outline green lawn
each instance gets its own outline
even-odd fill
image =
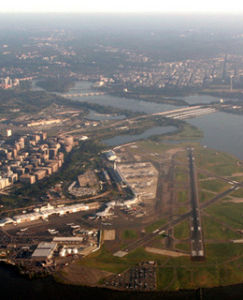
[[[215,196],[215,194],[208,191],[199,191],[199,201],[202,203],[207,201],[211,199]]]
[[[201,189],[205,189],[214,192],[218,192],[218,193],[223,191],[229,188],[230,186],[230,185],[222,181],[216,180],[210,180],[206,181],[203,181],[199,183]]]
[[[226,223],[234,228],[241,229],[243,230],[243,203],[237,203],[223,202],[221,203],[215,204],[207,208],[206,210],[212,217],[216,217],[221,221]]]
[[[164,218],[162,219],[161,219],[147,226],[145,229],[147,233],[150,233],[157,229],[159,227],[164,226],[162,225],[166,224],[167,220],[168,219]]]
[[[202,219],[202,225],[205,239],[227,240],[235,239],[239,239],[241,236],[240,234],[231,230],[226,227],[215,221],[213,217],[209,217],[205,216]]]
[[[241,188],[239,189],[234,191],[231,195],[231,196],[239,198],[243,198],[243,188]]]
[[[184,242],[186,243],[177,243],[175,247],[175,248],[179,250],[188,251],[189,253],[190,249],[190,245],[188,241],[188,243]]]
[[[183,203],[188,202],[189,200],[188,191],[179,191],[178,194],[178,202]]]
[[[161,290],[169,289],[169,285],[170,285],[172,280],[173,280],[174,275],[174,271],[173,268],[169,267],[170,268],[164,267],[158,267],[157,274],[157,287],[160,291]]]
[[[123,235],[122,235],[124,239],[133,239],[137,237],[137,232],[133,230],[129,229],[127,229],[123,231]]]
[[[189,238],[190,234],[189,229],[189,225],[188,220],[186,220],[182,222],[174,227],[174,237],[177,239],[185,239]]]

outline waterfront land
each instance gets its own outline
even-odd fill
[[[40,111],[31,114],[27,122],[23,123],[22,118],[28,116],[27,112],[16,113],[14,131],[22,123],[19,134],[34,134],[36,130],[27,125],[43,118],[44,114],[51,113],[53,119],[63,118],[61,123],[45,127],[46,132],[53,138],[58,135],[61,140],[71,134],[76,142],[71,152],[65,155],[65,163],[59,172],[28,186],[16,184],[1,195],[2,217],[12,217],[24,210],[29,211],[46,203],[53,205],[71,205],[82,202],[90,204],[95,203],[88,213],[79,212],[61,217],[50,216],[47,222],[43,219],[16,225],[7,225],[2,228],[2,256],[14,262],[31,276],[41,273],[54,275],[57,280],[66,283],[105,287],[121,290],[128,289],[141,291],[190,289],[242,283],[241,254],[243,250],[241,240],[243,232],[240,210],[243,194],[241,184],[243,176],[243,166],[240,160],[228,154],[202,146],[198,142],[203,136],[202,131],[184,121],[157,115],[132,114],[127,119],[94,121],[85,119],[88,111],[82,103],[70,102],[61,98],[55,98],[55,105],[45,101]],[[79,254],[58,258],[54,255],[55,267],[52,263],[44,268],[36,266],[30,259],[36,245],[42,241],[52,241],[52,235],[59,237],[81,235],[89,230],[97,230],[101,233],[98,248],[93,254],[88,248],[92,244],[77,246],[88,247],[85,253],[81,249]],[[196,169],[199,204],[204,249],[203,260],[193,261],[191,223],[192,210],[188,156],[188,149],[193,149]],[[103,186],[92,196],[75,196],[70,187],[81,174],[90,174],[89,170],[94,170]],[[112,164],[103,156],[102,151],[108,148],[103,140],[117,136],[134,136],[134,141],[113,148],[122,181],[112,176]],[[97,213],[110,201],[126,201],[131,193],[127,186],[137,195],[139,201],[129,206],[113,207],[111,213],[100,218]],[[166,129],[169,125],[173,130],[162,134],[153,130],[150,136],[136,142],[137,135],[143,137],[144,131],[158,127]],[[154,267],[140,267],[146,262],[154,262]],[[155,193],[148,187],[155,181]],[[145,174],[140,168],[138,175],[136,168],[146,166]],[[124,110],[117,109],[114,113],[127,114]],[[18,244],[17,248],[10,248],[13,243]],[[184,116],[184,108],[178,112]],[[88,140],[82,141],[84,133]],[[23,245],[29,249],[23,251]],[[4,124],[3,130],[9,125]],[[59,245],[58,252],[63,248]],[[123,254],[116,255],[120,250]],[[36,126],[39,130],[44,128]],[[82,189],[91,187],[87,185]],[[86,272],[91,274],[88,278]]]
[[[20,272],[31,278],[50,275],[61,283],[105,288],[132,292],[171,291],[206,288],[243,283],[243,167],[242,144],[243,80],[242,35],[235,34],[231,28],[224,38],[216,31],[209,31],[202,37],[198,32],[179,28],[172,32],[170,27],[163,31],[135,31],[134,39],[115,40],[116,34],[98,31],[99,41],[93,35],[94,29],[74,29],[53,28],[26,31],[21,29],[16,39],[10,36],[0,48],[1,65],[0,76],[0,260],[16,266]],[[233,48],[225,50],[224,45],[229,41]],[[219,42],[211,43],[214,35]]]
[[[129,244],[133,244],[136,239],[143,238],[143,231],[152,232],[158,228],[162,228],[171,218],[175,219],[191,210],[190,201],[188,195],[188,171],[186,149],[189,144],[179,144],[175,146],[157,142],[148,141],[136,143],[136,147],[126,146],[126,153],[137,157],[141,160],[152,161],[155,165],[167,163],[161,158],[169,153],[179,153],[174,156],[175,164],[174,199],[168,198],[164,189],[163,197],[155,202],[156,212],[151,212],[154,222],[149,222],[150,216],[145,216],[142,221],[129,222],[129,231],[124,229],[114,221],[110,221],[116,229],[116,238],[114,242],[106,241],[100,250],[86,258],[75,263],[82,266],[122,275],[129,267],[134,266],[143,261],[156,261],[158,265],[157,270],[157,288],[164,290],[193,289],[199,287],[211,287],[220,285],[241,283],[242,279],[241,261],[243,248],[242,244],[233,242],[242,238],[241,227],[241,203],[233,203],[231,197],[235,198],[235,193],[241,198],[240,189],[206,208],[201,210],[205,252],[205,260],[200,262],[190,261],[190,247],[191,240],[189,218],[170,228],[170,237],[167,231],[164,236],[158,236],[151,241],[144,240],[144,246],[136,248],[124,257],[118,258],[113,256],[115,243],[117,249],[127,248]],[[199,198],[202,204],[206,204],[217,195],[229,189],[232,176],[238,178],[235,174],[240,174],[243,168],[238,166],[238,160],[224,153],[208,149],[203,149],[200,145],[193,143],[197,168],[204,175],[199,181]],[[168,250],[168,255],[152,254],[146,251],[146,246],[182,252],[186,256],[178,257],[171,257]],[[62,273],[62,280],[69,279],[75,277],[71,267],[66,267]],[[226,161],[225,156],[230,167],[226,175],[219,170],[224,170]],[[160,177],[164,184],[166,184],[165,177]],[[202,157],[206,160],[207,164],[199,159]],[[101,280],[96,283],[102,286]],[[173,241],[168,244],[168,238]],[[74,270],[77,272],[78,266]]]

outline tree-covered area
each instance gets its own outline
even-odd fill
[[[66,99],[53,93],[48,93],[44,91],[15,90],[0,90],[0,117],[7,117],[9,121],[15,119],[18,115],[23,114],[29,114],[33,115],[50,106],[56,104],[68,107],[74,107],[72,108],[82,109],[87,112],[90,109],[94,110],[99,113],[117,113],[129,116],[127,117],[137,115],[137,113],[108,106],[105,107],[101,105],[85,102],[81,102],[73,100]]]

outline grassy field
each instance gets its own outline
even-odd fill
[[[193,126],[189,124],[185,123],[184,125],[183,123],[183,127],[182,131],[176,134],[167,136],[163,136],[162,139],[173,140],[195,140],[199,139],[203,137],[203,132],[196,127]]]
[[[122,258],[115,257],[103,246],[98,252],[80,260],[80,264],[115,273],[119,273],[140,262],[152,260],[157,262],[158,266],[157,271],[157,285],[159,290],[168,290],[189,289],[203,287],[210,287],[222,285],[243,283],[243,244],[233,244],[231,240],[241,238],[241,234],[233,230],[239,229],[243,230],[243,203],[236,203],[228,202],[224,199],[212,205],[205,210],[208,215],[202,214],[202,225],[205,242],[205,249],[206,257],[205,261],[199,262],[192,261],[190,257],[181,257],[175,258],[146,252],[143,248],[139,248]],[[200,202],[204,202],[209,200],[219,193],[231,187],[228,183],[217,179],[208,180],[208,176],[201,172],[200,174],[200,168],[220,176],[230,176],[236,173],[243,173],[243,167],[239,167],[237,163],[237,159],[227,154],[204,148],[195,143],[191,143],[195,149],[195,160],[198,172],[199,184],[199,194]],[[189,195],[188,182],[188,168],[186,159],[182,163],[182,159],[186,157],[186,152],[180,152],[180,157],[182,164],[176,166],[175,187],[177,195],[177,206],[175,211],[179,211],[184,212],[189,209],[188,199]],[[166,151],[173,148],[184,148],[190,143],[175,144],[177,145],[159,143],[154,141],[142,141],[137,144],[139,148],[130,150],[142,157],[146,157],[146,153],[155,153],[162,154]],[[190,244],[187,240],[190,236],[190,231],[189,218],[174,227],[174,237],[180,241],[175,244],[175,249],[190,252]],[[125,228],[121,234],[121,237],[125,243],[138,237],[136,231]],[[145,228],[146,232],[151,232],[167,223],[168,219],[164,218],[156,221],[149,225]],[[239,189],[230,195],[234,197],[243,198],[243,189]],[[158,247],[163,245],[163,241],[160,236],[160,240],[155,241],[154,247]],[[190,126],[185,129],[184,134],[188,133],[194,130]]]
[[[177,166],[175,172],[175,180],[177,185],[183,185],[187,184],[187,183],[189,179],[188,174],[185,169],[186,168],[180,167]]]
[[[123,235],[122,235],[124,239],[128,240],[129,239],[133,239],[137,237],[137,232],[133,230],[129,229],[127,229],[123,231]]]
[[[199,180],[208,178],[208,176],[202,173],[198,172],[198,178]]]
[[[196,149],[195,153],[196,161],[197,166],[201,168],[206,169],[217,175],[222,176],[230,176],[235,173],[239,173],[243,172],[243,168],[242,166],[238,166],[237,162],[238,160],[234,157],[229,154],[217,151],[210,149],[203,149],[199,147],[194,148]]]
[[[188,239],[190,235],[189,228],[189,224],[188,220],[186,220],[182,222],[174,227],[174,237],[177,239]]]
[[[170,286],[172,281],[174,277],[174,269],[170,267],[168,268],[161,268],[159,267],[157,271],[157,286],[159,290],[166,289],[170,289],[169,286]]]
[[[243,230],[243,203],[237,203],[224,202],[216,204],[215,204],[207,208],[206,211],[208,213],[213,217],[215,217],[219,220],[234,228]]]
[[[242,236],[239,233],[235,232],[215,221],[213,217],[209,217],[205,216],[202,219],[202,224],[203,228],[204,236],[205,239],[224,240],[238,239]]]
[[[180,203],[184,203],[189,201],[189,198],[188,191],[184,190],[186,191],[179,191],[178,194],[178,202]]]
[[[203,262],[194,262],[188,257],[171,258],[171,257],[148,253],[143,248],[139,248],[122,258],[114,257],[104,246],[97,252],[83,259],[81,259],[79,263],[90,267],[115,273],[119,273],[140,262],[150,260],[156,261],[158,265],[157,274],[157,284],[159,290],[173,290],[203,287],[209,287],[227,284],[235,284],[243,282],[243,244],[224,243],[205,244],[206,260]],[[205,228],[205,238],[223,239],[237,237],[234,232],[223,228],[215,222],[209,219],[203,218],[203,225]],[[190,243],[178,243],[175,248],[186,251],[190,250]],[[183,231],[178,235],[183,236],[185,231]],[[181,224],[181,228],[186,226],[186,224]],[[210,232],[210,227],[213,232],[215,233]]]
[[[143,149],[143,155],[145,150],[145,153],[147,150],[150,154],[150,152],[162,153],[167,150],[168,150],[173,147],[173,145],[151,141],[152,140],[147,140],[145,141],[140,141],[136,143],[138,147],[138,149],[134,149],[133,152],[139,152],[139,149]]]
[[[214,193],[207,191],[199,191],[199,201],[202,203],[207,201],[213,198],[215,195]]]
[[[175,247],[175,248],[179,250],[188,251],[189,253],[190,249],[190,244],[185,242],[186,243],[177,243]]]
[[[199,185],[201,189],[204,189],[208,191],[217,192],[217,193],[222,192],[227,189],[231,187],[230,186],[228,183],[218,180],[214,179],[216,180],[211,180],[203,181],[199,182]]]
[[[237,190],[232,193],[231,196],[239,198],[243,198],[243,188],[241,188]]]
[[[167,223],[167,219],[166,218],[162,218],[164,219],[161,219],[147,226],[145,229],[147,233],[150,233],[157,229],[157,228],[162,226]]]
[[[181,215],[189,211],[190,211],[191,207],[188,205],[185,206],[185,205],[181,206],[177,206],[175,209],[174,213],[180,215]]]

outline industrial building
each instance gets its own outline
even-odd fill
[[[114,151],[112,150],[107,151],[103,152],[107,159],[107,160],[111,161],[115,161],[117,158],[117,157]]]
[[[53,242],[61,244],[79,244],[83,242],[83,237],[54,237]]]
[[[55,214],[60,216],[69,213],[74,213],[82,211],[85,211],[96,208],[98,207],[96,202],[93,206],[92,203],[90,205],[78,204],[71,205],[67,206],[59,207],[54,208],[53,206],[48,206],[44,208],[46,209],[40,209],[39,211],[35,210],[35,212],[25,214],[17,215],[12,218],[8,218],[8,222],[7,223],[5,219],[0,220],[0,225],[1,227],[6,225],[10,223],[20,224],[22,223],[35,221],[41,219],[45,219],[49,217],[50,216]]]
[[[53,255],[53,253],[56,249],[57,247],[57,243],[53,242],[41,242],[35,250],[32,255],[32,259],[35,260],[42,261],[46,261],[51,259]]]

